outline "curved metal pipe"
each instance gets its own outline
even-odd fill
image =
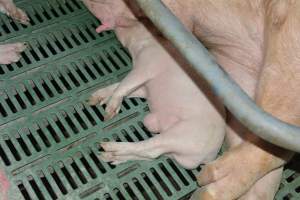
[[[293,151],[300,152],[300,127],[294,126],[286,123],[265,112],[255,104],[249,96],[216,64],[213,58],[199,40],[190,32],[185,29],[185,28],[164,4],[159,0],[136,0],[141,8],[157,27],[175,46],[187,60],[205,79],[210,85],[217,96],[222,99],[223,102],[230,111],[238,119],[255,134],[271,143]]]

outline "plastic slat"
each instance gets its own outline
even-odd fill
[[[94,29],[100,23],[87,11],[81,0],[16,0],[18,6],[25,9],[35,25],[23,26],[4,15],[0,15],[0,42],[7,43],[18,41],[26,41],[31,48],[26,49],[20,61],[15,64],[0,66],[0,79],[3,83],[1,87],[9,97],[18,112],[14,113],[5,101],[5,96],[1,95],[0,102],[8,116],[4,117],[0,114],[0,125],[4,127],[0,134],[0,144],[10,164],[6,165],[1,160],[0,168],[4,170],[12,185],[16,186],[21,182],[33,200],[39,199],[37,195],[28,182],[28,177],[32,176],[45,199],[53,199],[42,181],[40,171],[44,175],[58,199],[93,200],[100,199],[106,199],[105,192],[114,200],[122,198],[116,195],[116,190],[120,191],[125,199],[132,199],[131,194],[123,187],[127,183],[133,192],[136,199],[145,199],[143,192],[151,199],[176,200],[192,192],[197,186],[195,179],[191,177],[190,173],[197,174],[197,170],[187,171],[174,162],[176,169],[164,158],[145,162],[141,161],[133,162],[138,165],[124,164],[114,167],[102,161],[98,158],[100,154],[96,145],[106,138],[113,142],[113,135],[117,135],[121,141],[128,141],[122,131],[126,131],[127,136],[136,141],[148,139],[145,128],[140,126],[146,113],[145,109],[148,103],[135,98],[136,105],[132,100],[128,99],[122,104],[121,113],[111,120],[105,121],[101,119],[105,113],[103,107],[98,105],[93,108],[85,103],[92,91],[120,80],[120,74],[123,78],[131,67],[131,60],[112,32],[96,33]],[[300,184],[299,173],[292,170],[286,170],[284,180],[276,199],[282,199],[287,200],[300,198],[300,194],[296,190]],[[52,167],[68,192],[63,194],[50,173]],[[177,191],[159,166],[160,162],[181,189]],[[86,179],[87,183],[83,184],[71,165],[74,161]],[[18,162],[4,140],[9,139],[21,158]],[[92,177],[78,156],[79,151],[97,177]],[[89,191],[87,196],[79,196],[100,183],[104,183],[104,189],[96,192]],[[150,169],[154,169],[167,188],[171,193],[167,194],[153,174]],[[61,162],[78,187],[73,188],[68,179],[63,172]],[[45,127],[48,123],[59,138],[60,142],[55,141],[49,130]],[[37,131],[40,127],[51,146],[47,146]],[[28,149],[30,155],[24,151],[24,147],[17,141],[20,136]],[[45,98],[42,102],[33,89],[34,85]],[[9,192],[22,197],[19,187],[11,187],[18,189]],[[79,86],[74,84],[67,73],[72,73]],[[22,108],[15,95],[19,96],[27,108]],[[42,83],[46,84],[54,97],[49,96]],[[74,113],[80,117],[86,127],[81,125]],[[30,103],[25,91],[29,94],[35,103]],[[29,136],[37,143],[38,147],[33,146]],[[297,173],[292,181],[286,181],[295,173]],[[137,180],[141,187],[135,184],[133,180]],[[151,188],[146,181],[150,180],[152,184]],[[147,180],[143,178],[141,174],[146,174]],[[159,195],[151,190],[153,186]],[[136,169],[130,169],[129,166],[136,166]],[[120,172],[124,173],[121,177],[117,177]],[[64,40],[68,41],[72,46],[71,48]],[[9,199],[16,200],[12,194]],[[73,122],[68,124],[67,117]],[[78,73],[85,77],[85,82]],[[90,156],[91,151],[96,158]],[[63,77],[65,84],[59,77]],[[67,89],[65,83],[71,88]],[[43,51],[47,54],[45,58]]]

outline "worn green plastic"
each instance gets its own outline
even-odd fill
[[[20,0],[15,2],[28,13],[31,21],[29,26],[25,26],[13,21],[5,15],[0,15],[0,43],[8,43],[18,41],[27,42],[29,47],[22,55],[22,59],[13,65],[0,65],[0,168],[4,171],[10,182],[9,200],[53,199],[114,200],[132,199],[137,200],[170,200],[185,199],[197,187],[195,177],[199,170],[188,171],[182,168],[172,160],[164,157],[151,161],[130,162],[115,167],[98,159],[101,149],[98,142],[111,140],[122,141],[138,141],[147,139],[152,136],[142,124],[143,118],[148,111],[147,102],[142,99],[126,99],[123,103],[120,114],[110,121],[103,121],[104,108],[100,106],[88,106],[86,100],[92,91],[120,80],[127,74],[131,67],[131,61],[128,53],[117,40],[113,32],[106,32],[98,35],[94,30],[99,23],[86,9],[80,0]],[[300,179],[297,172],[287,168],[277,199],[300,199]],[[298,166],[292,162],[291,166]]]

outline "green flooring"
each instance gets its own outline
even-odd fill
[[[122,79],[131,68],[131,60],[128,53],[117,40],[113,32],[107,32],[100,34],[95,33],[94,29],[100,24],[86,9],[80,0],[18,0],[17,5],[27,11],[31,21],[29,26],[22,25],[1,14],[0,19],[0,43],[7,43],[19,41],[27,42],[29,47],[22,54],[22,59],[13,65],[0,65],[0,167],[6,174],[10,181],[9,200],[58,199],[70,199],[99,200],[105,199],[136,200],[172,200],[183,199],[196,188],[195,175],[198,171],[190,171],[182,168],[172,160],[165,157],[152,161],[129,162],[116,167],[98,160],[101,149],[98,142],[111,140],[120,141],[139,141],[147,139],[153,136],[142,124],[143,118],[148,111],[147,102],[142,99],[125,99],[122,105],[121,112],[113,120],[103,121],[104,107],[87,105],[86,100],[93,91]],[[299,173],[295,172],[295,166],[299,166],[295,160],[285,172],[283,181],[277,199],[300,199],[300,182]]]

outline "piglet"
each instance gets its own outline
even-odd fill
[[[131,160],[150,160],[164,154],[174,159],[185,168],[191,169],[196,167],[200,164],[208,162],[214,159],[219,151],[223,141],[225,129],[225,123],[223,119],[223,108],[215,98],[213,101],[207,97],[213,97],[203,82],[201,82],[201,90],[197,85],[187,74],[190,68],[181,58],[170,44],[163,38],[153,31],[149,31],[148,27],[133,18],[133,15],[126,16],[126,22],[119,25],[116,23],[106,25],[109,27],[115,26],[117,35],[122,44],[129,49],[133,60],[133,70],[120,82],[99,90],[92,94],[89,101],[90,105],[101,104],[107,104],[106,109],[106,119],[112,118],[119,112],[122,101],[124,97],[139,97],[146,98],[149,103],[150,113],[144,118],[144,124],[152,133],[160,133],[145,141],[137,142],[105,142],[101,144],[105,151],[100,156],[102,160],[115,164],[119,164]],[[113,15],[120,19],[120,14],[116,13]],[[109,22],[117,18],[108,19]],[[123,14],[127,12],[121,9]],[[105,3],[102,8],[105,10]],[[120,1],[110,1],[111,3]]]

